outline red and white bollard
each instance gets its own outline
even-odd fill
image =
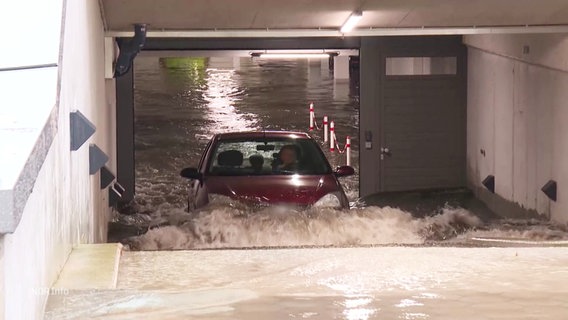
[[[346,141],[345,151],[346,155],[346,165],[349,166],[350,166],[350,146],[351,140],[349,136],[347,136]]]
[[[334,152],[335,150],[335,138],[334,125],[334,121],[331,121],[330,124],[330,138],[329,136],[330,144],[330,152]]]
[[[310,108],[309,106],[310,113],[309,130],[312,131],[314,130],[314,115],[315,117],[314,108],[314,104],[312,103],[310,103]]]
[[[328,117],[326,116],[324,116],[323,121],[324,138],[324,142],[327,143],[329,139],[328,136]]]

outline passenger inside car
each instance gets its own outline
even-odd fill
[[[233,172],[236,172],[243,162],[243,153],[237,150],[228,150],[222,152],[218,154],[217,159],[217,165],[212,168],[212,173],[225,174],[229,174]]]
[[[249,158],[250,168],[254,169],[253,170],[253,173],[258,173],[262,172],[263,169],[264,159],[261,155],[255,154],[256,155],[251,155]]]

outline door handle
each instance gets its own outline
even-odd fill
[[[385,155],[390,156],[392,155],[390,149],[387,147],[383,147],[379,150],[381,151],[381,155]]]

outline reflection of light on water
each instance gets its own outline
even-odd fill
[[[410,299],[402,299],[399,304],[395,305],[398,307],[402,308],[416,306],[423,306],[424,304],[414,300]]]
[[[235,70],[225,70],[210,68],[207,71],[206,83],[207,81],[207,89],[204,94],[204,98],[207,102],[207,106],[208,110],[205,115],[211,123],[207,131],[210,135],[213,134],[225,132],[250,130],[255,129],[257,122],[256,115],[248,114],[239,114],[233,104],[240,99],[236,97],[239,93],[238,83],[235,77]]]
[[[355,297],[353,298],[349,298],[345,300],[345,306],[348,308],[355,308],[364,306],[372,302],[373,300],[372,298],[368,297]]]
[[[392,281],[392,284],[400,287],[406,289],[404,290],[415,291],[424,290],[424,286],[423,285],[424,279],[414,276],[399,276],[394,278]]]
[[[401,319],[412,320],[423,319],[429,319],[430,317],[430,316],[424,313],[405,313],[398,318]]]
[[[353,297],[346,297],[344,304],[346,309],[342,312],[348,320],[362,320],[369,319],[369,317],[376,313],[377,310],[373,308],[369,308],[368,305],[373,302],[373,298],[366,296],[355,296]]]
[[[375,313],[374,309],[357,308],[355,309],[345,309],[344,314],[348,320],[365,320],[367,319]]]
[[[339,291],[346,298],[342,304],[345,308],[343,313],[347,320],[364,320],[368,319],[376,313],[379,310],[368,305],[374,301],[374,297],[364,294],[370,288],[369,286],[361,275],[357,276],[332,277],[320,282],[320,283],[334,290]]]
[[[408,299],[401,299],[399,303],[395,305],[395,307],[407,309],[408,308],[423,307],[424,305],[425,304],[416,300],[410,299],[406,298]],[[398,318],[403,319],[409,319],[407,320],[416,319],[427,319],[431,317],[427,314],[419,312],[416,312],[416,309],[411,309],[415,312],[405,312]],[[427,293],[425,297],[432,297],[437,295],[433,294],[435,295],[429,295]],[[415,298],[419,298],[417,297],[412,297]]]
[[[300,313],[299,316],[304,319],[310,318],[314,317],[318,315],[318,313],[314,312],[302,312],[304,313]],[[293,314],[289,314],[290,319],[291,318],[295,318],[296,316]]]
[[[413,298],[422,299],[441,299],[441,296],[437,294],[433,293],[429,293],[425,292],[423,293],[418,294],[420,295],[413,296]]]

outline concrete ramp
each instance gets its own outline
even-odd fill
[[[116,288],[118,276],[118,271],[122,247],[121,243],[110,243],[108,244],[85,244],[74,247],[58,279],[53,287],[53,291],[57,292],[77,290],[102,289],[112,289]]]

